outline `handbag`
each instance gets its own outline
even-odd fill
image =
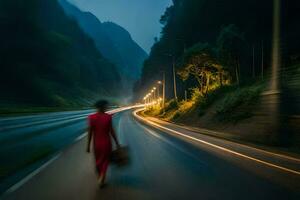
[[[120,147],[112,151],[110,160],[111,160],[112,163],[119,167],[126,166],[129,162],[128,148],[127,146],[123,146],[121,147]]]

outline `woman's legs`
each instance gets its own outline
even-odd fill
[[[96,166],[99,177],[98,178],[98,183],[101,185],[99,186],[103,186],[105,182],[106,177],[106,173],[108,168],[110,156],[109,155],[111,154],[99,154],[101,155],[96,155]]]

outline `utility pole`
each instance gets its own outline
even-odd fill
[[[172,62],[173,74],[173,78],[174,92],[174,97],[177,103],[178,100],[177,95],[176,77],[175,64],[175,58],[173,54],[172,58]]]
[[[262,41],[261,52],[262,59],[261,62],[261,72],[262,80],[264,80],[264,41]]]
[[[253,50],[252,54],[253,52],[253,57],[252,70],[252,77],[255,78],[255,45],[253,45]]]
[[[163,88],[163,98],[162,102],[163,108],[163,113],[165,113],[165,91],[166,85],[165,76],[165,72],[163,72],[163,82],[162,80]]]
[[[238,84],[239,85],[240,85],[240,81],[239,72],[239,60],[236,60],[236,64],[235,69],[236,80]]]
[[[279,92],[279,73],[281,65],[280,43],[281,29],[281,0],[274,0],[273,2],[274,6],[273,17],[273,38],[272,57],[272,66],[271,85],[271,91]]]

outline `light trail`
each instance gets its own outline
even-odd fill
[[[229,153],[237,156],[251,160],[265,165],[291,173],[298,175],[300,175],[300,172],[295,170],[284,167],[268,162],[249,156],[235,151],[229,149],[212,143],[193,137],[171,129],[160,125],[156,123],[139,116],[138,114],[137,116],[137,112],[141,111],[143,109],[141,109],[134,111],[133,114],[136,118],[151,125],[175,134],[188,139],[191,140],[196,141],[201,143],[215,148]]]

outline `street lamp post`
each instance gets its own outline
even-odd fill
[[[154,89],[152,89],[150,93],[151,93],[151,107],[153,108],[154,107],[155,95]]]
[[[178,100],[177,95],[177,88],[176,79],[175,64],[175,59],[173,55],[172,57],[172,61],[173,75],[173,80],[174,84],[173,82],[174,86],[174,95],[176,102]]]
[[[174,97],[176,101],[178,100],[177,96],[177,92],[176,77],[175,62],[175,56],[172,54],[166,54],[164,55],[168,56],[172,58],[172,68],[173,80],[174,96]]]
[[[272,57],[272,66],[271,85],[271,91],[275,92],[275,93],[279,91],[279,73],[281,61],[280,48],[280,43],[281,29],[280,31],[281,23],[281,0],[274,0],[273,3],[274,8],[273,27],[273,38]]]
[[[163,87],[163,98],[162,102],[163,108],[163,113],[165,113],[165,72],[163,72],[163,79],[162,83]]]
[[[155,87],[153,87],[153,93],[154,101],[158,100],[157,99],[156,92],[157,88]]]
[[[158,85],[157,90],[158,98],[160,99],[161,98],[160,93],[160,88],[162,84],[162,81],[158,81],[157,83]],[[161,100],[159,103],[159,106],[161,106]]]
[[[147,94],[148,104],[148,108],[150,106],[151,98],[151,97],[150,93]]]
[[[163,71],[163,80],[161,81],[157,81],[158,86],[156,85],[152,88],[148,94],[143,98],[145,105],[146,109],[148,107],[155,107],[155,103],[156,104],[160,107],[161,102],[162,102],[163,112],[165,112],[165,78],[165,74]],[[162,87],[163,95],[162,93],[163,98],[160,97],[160,85],[162,85]]]

